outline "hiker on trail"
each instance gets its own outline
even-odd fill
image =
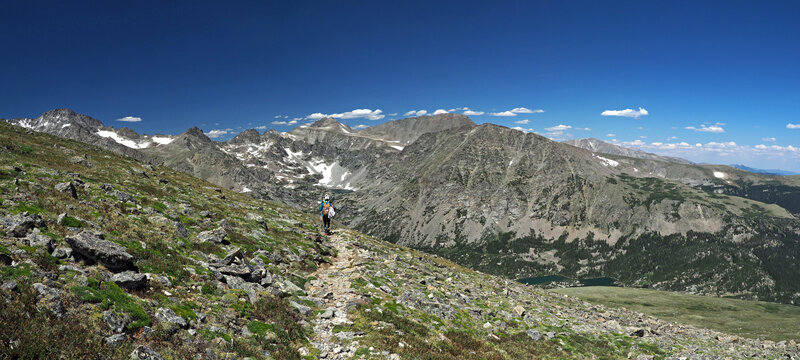
[[[322,215],[323,224],[326,235],[330,235],[330,218],[335,215],[335,209],[333,205],[333,200],[326,194],[323,201],[319,207],[319,211]]]

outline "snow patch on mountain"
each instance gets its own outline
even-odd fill
[[[620,164],[617,161],[602,157],[595,154],[592,154],[592,156],[600,160],[603,165],[606,166],[616,167]]]
[[[116,133],[112,131],[104,130],[98,130],[96,133],[99,137],[110,138],[116,142],[127,147],[135,149],[141,149],[146,148],[151,145],[151,142],[147,141],[142,142],[138,143],[133,140],[127,139],[120,136]]]

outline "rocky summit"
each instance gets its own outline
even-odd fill
[[[602,154],[491,124],[476,125],[463,116],[432,116],[389,123],[380,129],[357,131],[329,118],[284,133],[248,131],[225,143],[212,141],[196,128],[174,137],[130,134],[65,110],[0,125],[0,354],[8,358],[153,359],[200,358],[442,359],[603,358],[640,359],[799,358],[800,350],[794,341],[768,341],[664,321],[635,312],[588,303],[513,281],[518,277],[554,274],[577,277],[612,276],[623,284],[789,302],[797,301],[797,219],[785,201],[796,194],[795,178],[780,180],[725,168]],[[312,199],[335,189],[340,210],[332,236],[322,236]],[[785,191],[780,201],[757,197],[744,190],[760,185]],[[91,140],[52,131],[81,125]],[[98,136],[135,151],[133,155]]]

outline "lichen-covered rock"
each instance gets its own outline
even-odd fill
[[[75,187],[72,182],[66,182],[62,183],[59,183],[55,185],[55,190],[59,192],[64,193],[72,197],[73,198],[77,198],[77,192]]]
[[[102,320],[113,332],[118,333],[122,332],[130,321],[129,317],[127,315],[123,315],[117,314],[110,310],[105,310],[102,315]]]
[[[161,307],[157,310],[155,314],[157,320],[162,323],[171,323],[176,325],[179,327],[184,328],[188,326],[186,320],[176,314],[173,310],[166,308]]]
[[[83,231],[77,235],[66,237],[65,240],[71,247],[74,253],[92,262],[96,262],[101,264],[113,271],[119,271],[136,269],[133,262],[134,257],[125,251],[123,247],[110,241],[103,239],[102,235],[98,235],[89,231]]]
[[[113,275],[110,280],[123,288],[131,290],[139,290],[144,289],[147,285],[147,278],[145,274],[138,273],[133,271],[125,271]]]
[[[197,240],[201,242],[210,242],[218,244],[222,244],[226,242],[227,232],[222,228],[217,228],[215,229],[201,232],[197,236]]]
[[[158,353],[146,346],[143,345],[138,347],[132,352],[130,356],[131,360],[165,360]]]
[[[114,192],[114,195],[119,201],[124,202],[131,203],[135,203],[137,202],[135,198],[129,194],[124,192],[118,190]]]
[[[45,249],[49,253],[53,251],[54,244],[53,240],[49,236],[43,235],[39,232],[38,228],[35,228],[26,238],[28,241],[28,245],[32,247],[41,247]]]
[[[0,224],[7,235],[19,238],[27,236],[34,228],[42,227],[44,226],[44,222],[39,214],[29,214],[26,212],[20,214],[10,215],[4,217],[0,217]]]

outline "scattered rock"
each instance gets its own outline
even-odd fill
[[[0,286],[0,289],[7,291],[11,291],[16,290],[18,285],[15,281],[11,280],[9,280],[5,282]]]
[[[164,360],[164,358],[150,348],[143,345],[138,347],[131,353],[130,358],[133,360]]]
[[[53,250],[51,255],[57,258],[62,259],[66,259],[72,256],[72,249],[68,247],[58,247]]]
[[[125,248],[119,245],[102,238],[102,235],[98,235],[88,231],[84,231],[75,236],[66,237],[65,241],[69,244],[73,251],[89,261],[101,263],[109,269],[113,271],[131,270],[136,268],[133,263],[134,257],[125,251]]]
[[[54,245],[53,239],[48,236],[44,235],[40,233],[38,228],[35,228],[27,237],[28,245],[32,247],[41,247],[45,249],[48,253],[52,252]]]
[[[114,334],[103,339],[103,342],[113,347],[117,346],[121,343],[125,341],[126,341],[127,337],[125,334]]]
[[[228,252],[224,258],[219,262],[219,264],[224,265],[229,265],[233,263],[235,259],[244,259],[244,254],[241,248],[237,247],[232,250]]]
[[[541,335],[537,330],[530,329],[526,331],[526,333],[532,340],[536,341],[540,340],[542,336]]]
[[[645,335],[645,330],[643,329],[639,329],[635,331],[631,334],[631,336],[636,337],[644,337]]]
[[[290,301],[290,305],[294,308],[301,314],[304,316],[310,316],[312,313],[312,309],[309,307],[298,303],[294,301]]]
[[[134,197],[127,193],[118,190],[114,192],[114,195],[119,201],[129,203],[137,203],[136,199]]]
[[[119,315],[110,310],[105,310],[102,315],[102,320],[113,332],[118,333],[122,332],[130,321],[129,317],[126,315]]]
[[[166,308],[161,307],[156,311],[155,316],[158,321],[162,323],[171,323],[176,325],[181,328],[187,328],[188,324],[186,320],[176,314],[173,310]]]
[[[181,237],[185,239],[188,239],[190,234],[189,231],[183,223],[183,222],[179,221],[175,221],[174,223],[175,229],[176,234]]]
[[[25,237],[35,228],[42,227],[44,226],[44,222],[38,214],[34,214],[30,215],[26,212],[20,214],[10,215],[0,218],[0,222],[6,234],[18,238]]]
[[[520,305],[518,305],[513,308],[514,313],[518,315],[519,316],[524,316],[525,314],[525,308]]]
[[[67,194],[73,198],[77,198],[77,192],[75,187],[72,182],[66,182],[62,183],[59,183],[55,185],[55,187],[56,191],[61,192]]]
[[[249,266],[245,264],[241,264],[237,263],[238,264],[233,264],[225,266],[218,268],[218,271],[223,274],[235,276],[243,278],[249,278],[252,272],[252,270]]]
[[[213,230],[203,231],[197,235],[197,240],[201,242],[210,242],[220,244],[226,243],[227,232],[222,228],[217,228]]]
[[[147,285],[147,278],[145,274],[138,273],[133,271],[125,271],[113,275],[110,280],[115,283],[121,287],[130,290],[139,290],[144,289]]]
[[[335,315],[336,310],[333,308],[327,308],[323,313],[319,315],[320,318],[325,319],[330,319],[334,317]]]
[[[60,298],[61,290],[55,289],[41,283],[36,283],[32,286],[38,293],[40,298],[40,302],[43,306],[49,308],[57,317],[62,317],[66,312]]]

